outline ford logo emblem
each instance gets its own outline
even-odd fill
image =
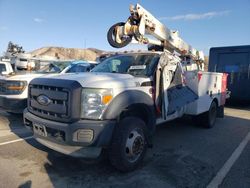
[[[52,101],[50,98],[45,95],[39,95],[37,98],[37,102],[42,105],[46,106],[49,105]]]

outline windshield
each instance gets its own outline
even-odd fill
[[[134,76],[143,77],[148,77],[152,75],[154,71],[159,59],[159,55],[157,54],[126,54],[124,55],[116,55],[106,59],[102,63],[98,65],[93,69],[92,68],[92,72],[102,72],[115,73],[130,74]]]
[[[25,69],[21,69],[17,67],[16,75],[17,74],[26,74],[31,72],[34,73],[59,73],[73,62],[67,61],[60,62],[58,61],[45,62],[41,61],[32,61],[27,63],[27,68]]]
[[[62,71],[64,69],[72,63],[70,62],[48,62],[50,63],[42,64],[40,63],[37,67],[36,66],[34,71],[40,73],[58,73]]]
[[[5,64],[0,64],[0,75],[1,73],[6,71],[6,67]]]

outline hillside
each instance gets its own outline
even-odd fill
[[[41,48],[40,48],[31,52],[30,52],[33,57],[36,56],[46,56],[57,57],[57,58],[62,60],[73,59],[77,59],[92,60],[92,61],[96,60],[96,58],[103,54],[108,53],[106,52],[98,49],[92,48],[82,49],[76,48],[72,48],[54,47],[43,47]],[[205,71],[209,70],[208,69],[208,56],[205,56]]]
[[[65,60],[68,59],[81,59],[90,60],[94,60],[104,52],[101,50],[96,49],[92,48],[86,49],[72,48],[54,47],[43,47],[41,48],[40,48],[31,52],[32,56],[49,56],[56,57],[59,59]]]

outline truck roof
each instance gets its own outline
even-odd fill
[[[226,50],[241,49],[245,49],[249,48],[250,50],[250,45],[240,45],[238,46],[230,46],[218,47],[214,47],[210,48],[210,52],[216,50]]]
[[[6,61],[0,61],[0,64],[10,64],[10,62]]]
[[[160,51],[148,51],[144,50],[146,51],[142,50],[144,51],[132,51],[118,52],[112,55],[119,55],[134,54],[159,54],[159,55],[163,53]]]
[[[94,61],[80,60],[75,60],[77,61],[74,61],[70,64],[74,65],[79,64],[87,64],[85,65],[90,64],[96,64],[98,63]]]

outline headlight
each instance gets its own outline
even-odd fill
[[[103,112],[105,108],[113,98],[113,94],[112,89],[83,89],[82,94],[82,99],[81,103],[82,108],[81,115],[82,118],[91,119],[100,119]]]
[[[23,92],[27,85],[27,82],[25,81],[9,81],[5,82],[5,93],[11,95],[17,94],[21,94]]]

